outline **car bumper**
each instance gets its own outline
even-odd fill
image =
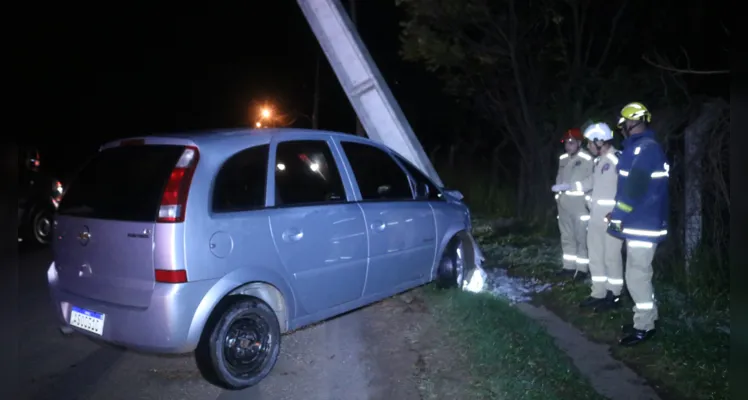
[[[210,280],[178,284],[155,284],[150,305],[146,308],[138,308],[114,304],[91,299],[67,291],[60,287],[54,262],[48,268],[48,280],[51,300],[56,316],[64,326],[69,326],[75,331],[99,340],[143,352],[179,354],[191,352],[195,349],[199,340],[199,332],[203,328],[193,329],[194,317],[202,300],[217,280]],[[101,336],[69,325],[71,310],[73,306],[105,314],[104,326]]]

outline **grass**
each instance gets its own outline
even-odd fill
[[[709,305],[695,304],[656,273],[655,289],[659,304],[658,334],[652,340],[632,348],[623,348],[617,345],[621,324],[631,323],[633,303],[627,298],[622,309],[603,315],[599,315],[581,310],[576,305],[590,293],[587,284],[575,284],[553,285],[550,290],[537,294],[534,301],[546,306],[562,318],[579,328],[592,340],[610,344],[614,356],[628,364],[651,383],[663,398],[696,399],[724,399],[729,397],[728,365],[730,336],[725,327],[729,327],[729,309],[720,301],[714,301]],[[532,277],[550,283],[559,282],[552,274],[561,267],[557,260],[560,253],[556,239],[527,235],[496,235],[483,224],[476,234],[489,260],[500,260],[514,276]]]
[[[553,340],[540,325],[503,300],[486,294],[475,294],[453,290],[444,291],[429,287],[425,292],[425,297],[429,303],[431,311],[448,336],[454,338],[471,362],[470,371],[475,378],[471,383],[473,394],[470,398],[483,399],[573,399],[577,400],[602,399],[576,369],[567,355],[555,346]]]

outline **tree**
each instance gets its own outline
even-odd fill
[[[583,0],[550,0],[538,2],[525,2],[513,0],[397,0],[398,5],[406,9],[407,18],[402,24],[402,55],[406,60],[424,63],[427,69],[439,75],[444,81],[447,92],[466,98],[490,122],[496,133],[509,138],[520,156],[517,206],[519,215],[532,218],[544,215],[551,199],[549,187],[555,174],[558,139],[566,129],[583,124],[586,117],[612,115],[612,110],[621,106],[609,100],[622,96],[621,89],[602,84],[600,77],[607,59],[615,49],[614,43],[617,27],[626,9],[626,0],[613,4]],[[589,18],[592,11],[613,16],[602,21]]]

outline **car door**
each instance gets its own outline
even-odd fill
[[[409,284],[429,276],[434,259],[435,245],[435,226],[432,209],[427,202],[415,200],[410,181],[407,174],[389,153],[377,147],[361,142],[341,140],[340,144],[355,179],[355,185],[366,221],[369,234],[369,270],[365,292],[366,296],[381,293],[390,293],[396,288]]]
[[[292,285],[302,307],[309,315],[359,299],[362,295],[366,277],[368,246],[363,213],[355,202],[348,202],[353,192],[345,187],[337,162],[327,139],[312,140],[300,139],[279,141],[273,144],[275,151],[271,162],[275,172],[271,178],[274,189],[270,220],[275,246],[284,266],[292,277]]]

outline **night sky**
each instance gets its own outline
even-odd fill
[[[22,138],[40,147],[44,166],[65,176],[102,143],[115,138],[154,133],[245,126],[252,124],[260,103],[267,101],[287,113],[301,115],[294,126],[309,127],[311,122],[302,116],[312,114],[315,63],[319,47],[295,0],[254,1],[207,3],[202,7],[181,5],[113,6],[94,8],[47,7],[34,18],[30,32],[33,44],[24,48],[26,70],[33,78],[23,104],[34,111]],[[442,94],[440,82],[418,65],[401,61],[399,54],[399,23],[404,13],[390,0],[361,0],[358,7],[359,32],[417,134],[426,142],[437,142],[454,133],[445,129],[445,120],[464,117],[452,99]],[[675,36],[691,35],[687,42],[693,58],[710,68],[724,61],[708,56],[713,51],[705,25],[714,22],[716,11],[705,8],[700,0],[679,3],[679,15],[651,8],[652,2],[632,2],[645,11],[637,24],[623,28],[635,52],[642,40],[666,46],[671,37],[651,37],[653,24],[668,30]],[[325,58],[322,62],[320,128],[349,132],[355,131],[355,115]],[[627,57],[620,62],[642,66],[638,57]],[[713,80],[703,86],[712,87]]]

